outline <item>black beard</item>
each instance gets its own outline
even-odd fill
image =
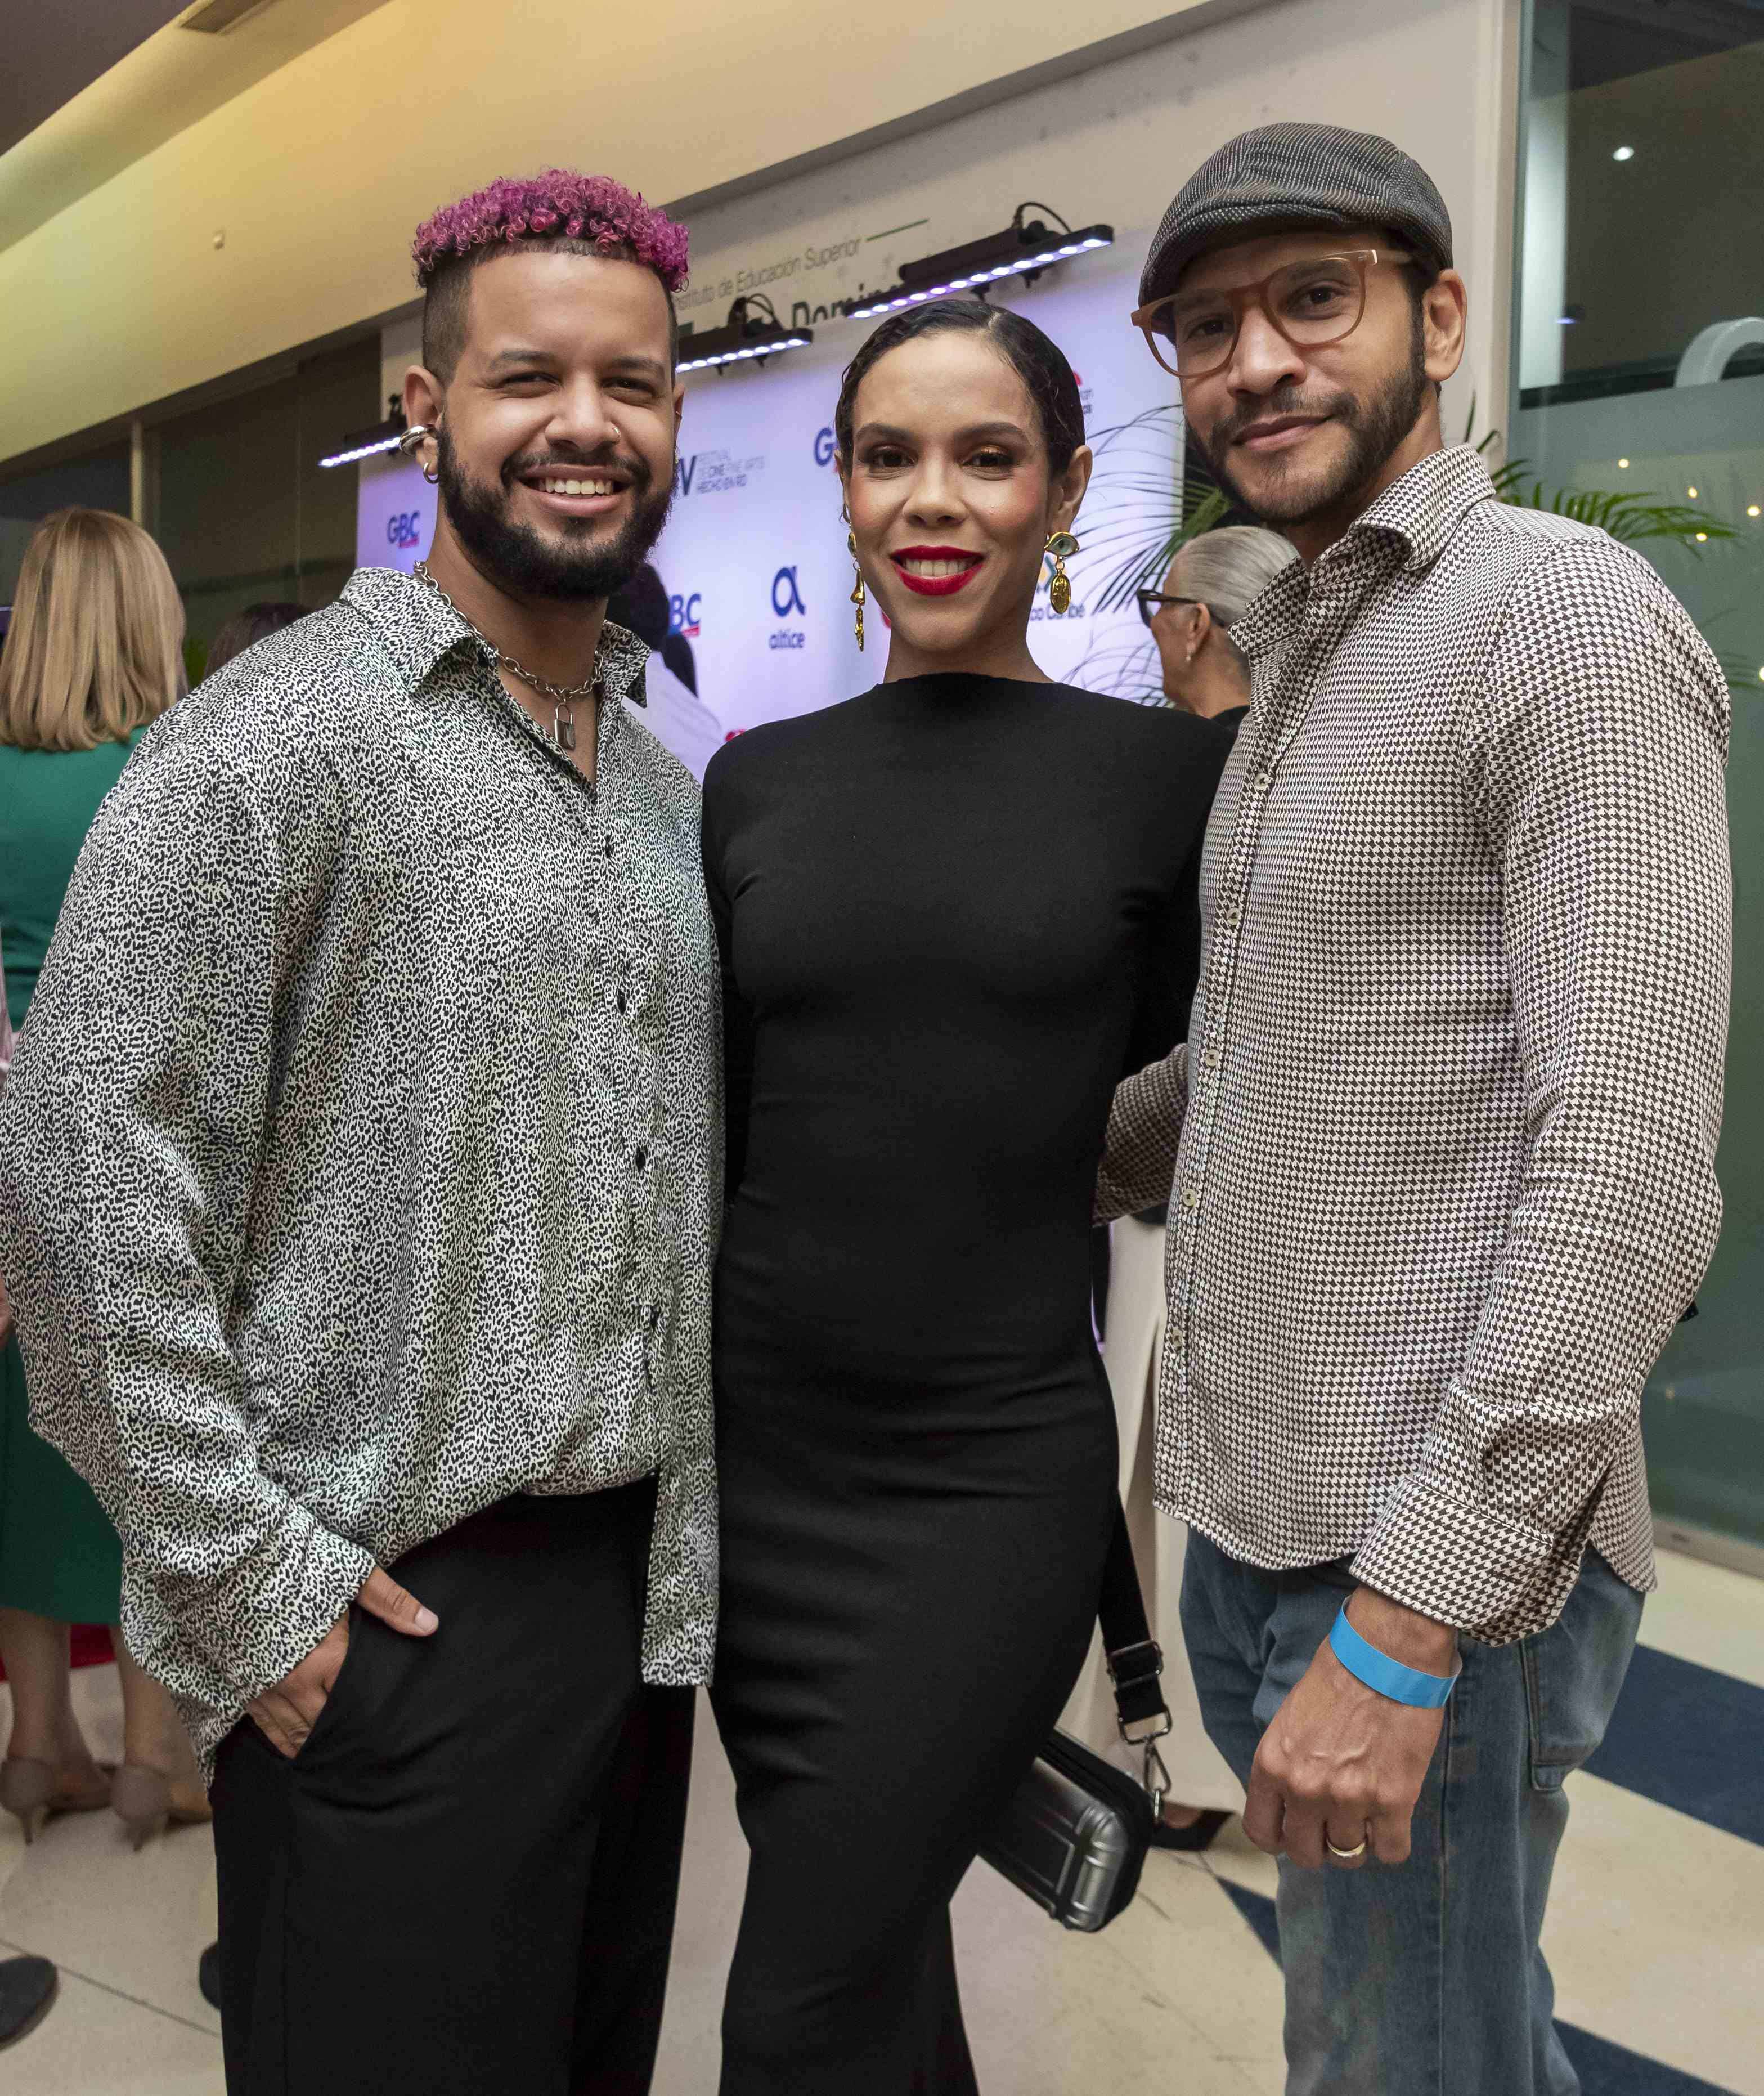
[[[1300,523],[1339,508],[1370,484],[1415,426],[1431,382],[1426,373],[1424,342],[1418,313],[1412,334],[1410,357],[1370,400],[1343,391],[1321,399],[1304,397],[1297,389],[1283,388],[1232,416],[1204,447],[1217,480],[1235,504],[1272,527]],[[1324,412],[1347,430],[1349,438],[1348,449],[1326,481],[1285,494],[1278,483],[1254,503],[1230,472],[1229,463],[1233,436],[1252,422],[1276,415]]]
[[[442,504],[456,536],[482,572],[513,596],[576,601],[606,600],[639,570],[667,522],[673,496],[672,480],[658,491],[646,462],[634,456],[619,458],[620,467],[630,474],[635,498],[630,518],[611,539],[581,544],[595,528],[595,519],[560,519],[565,544],[550,539],[532,526],[511,521],[511,491],[519,475],[538,464],[556,463],[581,473],[590,466],[586,461],[551,461],[521,456],[504,462],[498,489],[475,481],[461,468],[445,424],[438,434],[437,469]]]

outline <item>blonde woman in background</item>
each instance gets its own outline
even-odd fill
[[[1152,1492],[1153,1400],[1165,1312],[1163,1264],[1165,1212],[1161,1207],[1122,1219],[1112,1227],[1103,1350],[1119,1426],[1121,1489],[1153,1636],[1165,1653],[1162,1684],[1175,1728],[1161,1749],[1174,1786],[1156,1839],[1160,1845],[1187,1850],[1204,1849],[1244,1800],[1240,1786],[1204,1733],[1186,1658],[1178,1610],[1187,1531],[1182,1524],[1157,1517]],[[1204,534],[1181,548],[1158,590],[1138,592],[1141,615],[1157,646],[1165,703],[1202,717],[1239,722],[1251,703],[1248,665],[1230,639],[1230,627],[1296,555],[1290,544],[1270,531],[1228,526]],[[1098,1638],[1062,1721],[1064,1727],[1138,1774],[1140,1757],[1119,1740],[1115,1705]]]
[[[128,758],[135,736],[183,690],[184,608],[163,555],[145,531],[109,512],[69,508],[46,517],[27,547],[0,669],[0,936],[9,1018],[20,1028],[86,831]],[[117,1622],[121,1554],[116,1534],[85,1483],[29,1428],[24,1365],[12,1336],[0,1356],[0,1655],[11,1691],[12,1725],[0,1777],[0,1806],[18,1819],[28,1841],[54,1814],[115,1807],[137,1848],[170,1820],[195,1823],[210,1816],[190,1749],[171,1699],[115,1639],[125,1714],[124,1767],[115,1771],[94,1760],[71,1701],[69,1625]],[[16,1273],[5,1277],[15,1296],[30,1282]]]

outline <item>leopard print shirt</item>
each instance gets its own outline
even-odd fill
[[[642,1662],[646,1679],[682,1685],[708,1679],[715,1635],[716,1538],[709,1349],[711,1280],[721,1175],[718,966],[699,871],[698,788],[638,719],[646,650],[621,628],[604,630],[597,786],[590,789],[502,689],[488,651],[437,595],[400,574],[362,570],[337,603],[252,648],[150,730],[89,832],[20,1041],[0,1120],[0,1265],[15,1299],[35,1426],[93,1485],[124,1538],[123,1632],[133,1653],[174,1692],[206,1762],[251,1697],[287,1674],[338,1618],[369,1571],[510,1493],[584,1494],[660,1473]]]

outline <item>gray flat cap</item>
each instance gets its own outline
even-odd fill
[[[1254,238],[1260,225],[1306,224],[1339,227],[1370,224],[1389,228],[1440,269],[1452,265],[1452,231],[1448,212],[1435,183],[1417,163],[1383,138],[1322,124],[1283,123],[1242,133],[1215,152],[1185,184],[1166,213],[1152,244],[1139,290],[1142,306],[1174,290],[1183,269],[1196,255],[1232,236]]]

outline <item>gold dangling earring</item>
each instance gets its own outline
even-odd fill
[[[1055,615],[1065,616],[1069,608],[1071,596],[1070,583],[1064,565],[1066,558],[1077,553],[1079,549],[1079,541],[1070,532],[1059,531],[1050,535],[1047,543],[1047,552],[1054,558],[1054,570],[1049,583],[1049,601]]]
[[[857,565],[855,534],[848,531],[847,546],[853,560],[856,574],[855,585],[849,600],[856,607],[855,630],[857,646],[861,653],[865,647],[864,614],[865,600],[865,585],[860,567]]]

